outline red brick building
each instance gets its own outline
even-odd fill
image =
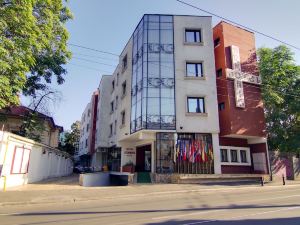
[[[222,21],[213,28],[214,48],[216,68],[218,102],[219,106],[220,137],[221,161],[221,169],[222,173],[260,173],[265,174],[269,173],[268,155],[266,142],[265,123],[263,104],[261,93],[261,81],[258,72],[254,33],[232,25]]]

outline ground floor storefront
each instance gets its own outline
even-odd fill
[[[132,173],[136,174],[135,182],[170,182],[181,174],[194,175],[234,174],[269,174],[269,169],[268,156],[266,143],[252,143],[247,141],[247,139],[229,138],[219,138],[219,134],[207,133],[191,133],[169,132],[142,132],[130,136],[128,139],[120,141],[117,146],[113,146],[109,148],[104,148],[96,152],[95,160],[99,162],[99,166],[104,170],[124,172]]]

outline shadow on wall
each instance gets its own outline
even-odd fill
[[[297,167],[296,163],[293,163],[294,154],[290,153],[281,153],[277,151],[270,151],[270,159],[272,174],[273,177],[282,179],[282,176],[290,180],[294,180],[295,177],[294,177],[297,173],[299,176],[299,162]]]

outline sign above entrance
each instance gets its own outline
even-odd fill
[[[249,83],[257,85],[261,85],[262,82],[260,76],[255,75],[248,73],[242,72],[241,69],[241,64],[240,59],[239,48],[236,46],[232,45],[231,47],[230,45],[231,51],[232,69],[226,69],[226,77],[234,80],[235,99],[236,103],[236,107],[243,108],[245,108],[245,100],[243,88],[243,82]]]

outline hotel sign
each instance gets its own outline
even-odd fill
[[[248,73],[243,72],[241,71],[241,67],[239,49],[237,46],[232,45],[230,48],[231,48],[232,69],[226,69],[226,77],[234,80],[235,99],[236,103],[236,107],[243,108],[245,108],[245,100],[243,86],[243,82],[249,83],[257,85],[261,85],[261,80],[260,76],[255,75]]]

